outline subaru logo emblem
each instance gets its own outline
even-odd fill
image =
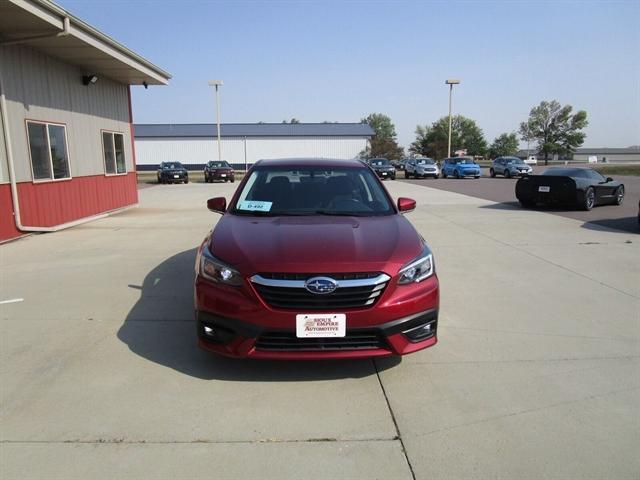
[[[305,287],[310,293],[317,294],[327,294],[331,293],[336,290],[338,286],[337,282],[331,278],[325,277],[315,277],[308,279],[305,283]]]

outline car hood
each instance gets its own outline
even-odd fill
[[[475,164],[458,164],[456,165],[460,168],[467,169],[478,169],[479,167],[479,165]]]
[[[187,170],[183,168],[179,169],[163,169],[162,172],[167,173],[187,173]]]
[[[262,272],[323,273],[345,271],[385,271],[393,275],[400,267],[420,254],[422,250],[422,240],[408,220],[399,214],[379,217],[341,217],[319,216],[279,217],[255,217],[227,214],[223,216],[214,229],[209,246],[213,255],[237,268],[244,276]]]

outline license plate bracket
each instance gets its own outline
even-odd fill
[[[337,313],[329,313],[325,314],[300,314],[296,315],[296,338],[320,338],[345,337],[346,333],[346,315]]]

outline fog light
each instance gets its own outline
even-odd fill
[[[403,333],[410,341],[415,342],[424,340],[434,335],[436,328],[436,324],[434,320],[430,322],[413,328],[405,331]]]

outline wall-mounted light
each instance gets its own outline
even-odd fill
[[[98,76],[94,74],[89,74],[91,75],[83,75],[82,79],[83,85],[87,86],[93,84],[95,84],[98,80]]]

